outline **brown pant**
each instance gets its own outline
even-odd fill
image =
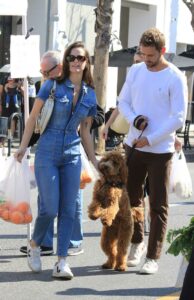
[[[149,188],[150,214],[151,218],[150,231],[149,237],[147,257],[151,259],[157,259],[160,257],[167,226],[168,208],[168,191],[169,177],[172,153],[165,153],[159,154],[143,152],[135,149],[131,154],[131,147],[125,145],[126,156],[128,169],[128,190],[130,201],[132,207],[143,207],[144,183],[148,174]],[[139,243],[143,241],[144,235],[144,227],[142,222],[135,222],[134,227],[134,233],[132,239],[132,243]]]

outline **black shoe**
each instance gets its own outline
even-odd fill
[[[53,254],[54,252],[52,247],[40,246],[40,255],[43,256],[48,256]],[[25,253],[23,254],[27,254],[27,246],[23,246],[20,248],[20,252]]]

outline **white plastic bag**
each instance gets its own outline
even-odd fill
[[[3,182],[1,187],[1,191],[0,216],[3,220],[16,224],[26,224],[32,222],[32,215],[30,207],[30,173],[27,169],[27,167],[25,159],[20,163],[16,161],[14,157],[9,157],[6,161],[4,166],[5,172]]]
[[[6,157],[3,156],[1,152],[0,155],[0,171],[1,169],[0,174],[0,204],[2,200],[1,201],[3,186],[4,188],[4,182],[6,175],[6,166],[5,168],[6,162]]]
[[[180,265],[178,273],[177,278],[175,285],[176,288],[182,288],[185,275],[188,265],[188,262],[184,256],[182,256]]]
[[[187,165],[185,157],[183,151],[179,151],[181,152],[175,152],[172,159],[172,164],[170,174],[170,179],[169,192],[175,193],[177,197],[181,198],[187,198],[191,197],[192,193],[192,181]]]
[[[30,189],[33,189],[37,187],[36,178],[35,179],[34,169],[34,165],[29,165],[29,160],[27,158],[23,158],[22,162],[24,167],[24,171],[26,175],[27,173],[30,179]]]
[[[81,159],[82,167],[81,172],[80,185],[80,189],[84,189],[86,186],[86,184],[93,182],[95,180],[95,176],[89,161],[84,149],[82,145],[80,145]]]

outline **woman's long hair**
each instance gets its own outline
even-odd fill
[[[66,58],[71,54],[72,49],[77,48],[83,48],[85,52],[86,61],[86,65],[84,70],[83,71],[83,75],[82,80],[89,86],[93,88],[94,88],[94,83],[93,78],[91,72],[91,64],[89,52],[88,52],[83,43],[84,42],[78,41],[77,41],[68,46],[66,50],[65,51],[63,58],[62,72],[59,78],[58,77],[59,82],[63,81],[69,78],[70,74],[69,63]]]

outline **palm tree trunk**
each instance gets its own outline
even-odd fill
[[[108,67],[109,53],[109,49],[111,38],[112,22],[112,18],[113,10],[112,8],[114,0],[98,0],[98,5],[96,9],[95,8],[96,18],[95,28],[96,36],[95,40],[94,63],[94,79],[97,97],[99,105],[104,109],[106,104],[106,95],[107,75]],[[102,138],[102,126],[98,130],[98,135],[99,137],[96,149],[96,153],[102,154],[105,150],[105,142]]]
[[[184,0],[182,1],[186,4],[190,11],[192,15],[191,26],[192,24],[192,28],[194,31],[194,1],[192,0]]]

